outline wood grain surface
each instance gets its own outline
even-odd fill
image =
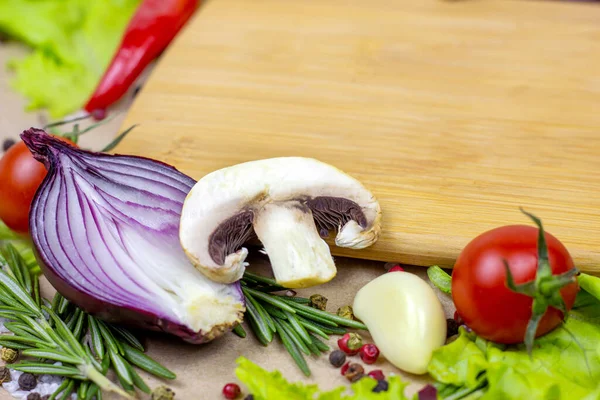
[[[302,0],[210,0],[199,12],[162,58],[122,125],[141,124],[120,146],[116,152],[138,154],[166,161],[197,179],[211,171],[240,162],[276,156],[307,156],[331,163],[361,180],[379,198],[383,209],[383,233],[378,243],[363,251],[332,250],[338,255],[424,265],[451,266],[464,245],[479,233],[503,224],[531,224],[519,210],[521,206],[542,218],[548,231],[566,243],[580,269],[600,273],[600,5],[584,3],[493,0],[447,2],[434,0]]]

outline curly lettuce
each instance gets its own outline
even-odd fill
[[[440,397],[444,399],[452,399],[477,398],[483,400],[519,400],[542,399],[562,400],[573,399],[600,400],[600,279],[581,273],[580,280],[581,289],[574,307],[565,323],[553,331],[537,339],[531,358],[527,353],[524,345],[504,346],[489,342],[462,328],[456,340],[434,352],[428,371],[438,382]]]
[[[27,110],[47,109],[52,118],[59,118],[80,109],[92,93],[116,50],[128,22],[139,4],[141,0],[110,0],[100,1],[78,0],[0,0],[0,33],[26,44],[32,48],[32,52],[24,58],[10,61],[8,66],[16,72],[11,86],[29,100]]]
[[[409,400],[404,394],[407,383],[402,382],[398,376],[391,376],[388,381],[389,385],[387,392],[373,393],[373,388],[377,385],[377,381],[369,377],[364,378],[353,384],[350,389],[352,393],[346,393],[348,388],[344,386],[325,392],[321,392],[316,384],[291,383],[286,380],[279,371],[268,372],[244,357],[240,357],[237,361],[236,375],[241,382],[246,385],[255,400],[268,400],[275,399],[300,400]]]

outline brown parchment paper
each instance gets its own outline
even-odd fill
[[[340,374],[339,370],[331,366],[326,355],[306,359],[313,374],[309,379],[305,377],[276,338],[268,347],[263,347],[252,334],[250,328],[245,326],[248,336],[242,339],[230,333],[208,344],[202,345],[187,344],[174,337],[153,333],[141,333],[150,356],[177,373],[177,380],[167,382],[156,379],[141,371],[140,373],[151,388],[165,384],[175,391],[177,400],[197,400],[222,399],[221,390],[225,383],[238,381],[235,376],[236,358],[244,356],[268,370],[279,369],[288,380],[316,383],[325,391],[349,383]],[[355,293],[366,283],[385,272],[384,263],[355,259],[337,258],[338,275],[333,281],[317,287],[300,291],[298,295],[322,294],[329,298],[327,311],[335,312],[339,306],[352,304]],[[27,113],[23,110],[27,101],[8,87],[9,74],[0,67],[0,141],[8,137],[17,138],[21,131],[32,126],[40,127],[48,121],[43,113]],[[130,96],[120,103],[117,109],[122,112],[111,122],[82,137],[81,143],[82,147],[97,149],[109,142],[118,130],[126,110],[132,101]],[[412,394],[428,381],[428,376],[416,376],[403,373],[389,364],[381,357],[379,361],[366,369],[382,369],[388,375],[393,372],[402,376],[405,381],[410,382],[406,394]],[[10,58],[24,55],[25,51],[22,47],[12,44],[0,44],[0,66]],[[266,274],[270,272],[267,258],[259,255],[251,257],[249,270]],[[455,311],[449,297],[434,288],[445,307],[448,317]],[[51,298],[55,290],[43,278],[41,291],[46,298]],[[425,268],[412,267],[407,270],[427,279]],[[335,350],[338,336],[332,335],[329,345]],[[0,399],[12,399],[6,391],[0,388]],[[102,398],[112,400],[119,397],[105,394]],[[140,393],[139,399],[149,399],[147,395]],[[366,340],[370,341],[369,335],[363,335]],[[360,362],[360,358],[356,355],[355,360]],[[248,392],[243,388],[245,397]]]
[[[316,383],[324,390],[350,384],[341,376],[339,370],[329,364],[327,355],[306,359],[313,374],[309,379],[305,377],[277,339],[267,347],[263,347],[252,334],[250,328],[245,326],[248,336],[242,339],[231,333],[206,345],[191,345],[183,343],[177,339],[155,334],[147,335],[148,354],[154,357],[176,373],[179,378],[167,384],[176,392],[176,399],[192,400],[197,399],[221,399],[221,389],[227,382],[238,382],[235,376],[236,359],[241,355],[269,370],[278,369],[288,380]],[[352,259],[336,259],[339,273],[334,280],[324,285],[299,291],[299,295],[322,294],[328,298],[327,310],[334,313],[340,306],[352,304],[355,293],[366,283],[385,272],[383,263]],[[407,394],[412,394],[429,381],[427,376],[417,376],[404,373],[392,366],[381,357],[376,364],[366,367],[367,371],[381,368],[387,375],[394,373],[402,376],[404,380],[411,383],[407,390]],[[265,274],[269,272],[268,260],[253,257],[249,269]],[[454,309],[449,297],[435,289],[448,315],[452,315]],[[408,271],[427,279],[425,269],[421,267],[409,267]],[[151,387],[165,383],[149,377],[148,382]],[[338,336],[332,335],[329,345],[335,350]],[[361,363],[359,355],[351,358]],[[364,339],[372,341],[366,333]],[[103,398],[116,399],[114,395]]]

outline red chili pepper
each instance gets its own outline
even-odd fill
[[[140,5],[129,23],[119,47],[110,64],[95,91],[85,106],[85,110],[91,113],[101,115],[104,110],[121,98],[150,62],[154,60],[169,44],[193,14],[201,0],[144,0]]]

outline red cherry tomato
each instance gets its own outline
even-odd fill
[[[30,206],[37,189],[43,180],[47,172],[43,164],[34,159],[24,142],[20,141],[8,149],[0,160],[0,219],[11,229],[20,233],[27,233],[29,229],[29,223],[28,218]],[[75,145],[73,142],[67,139],[61,137],[59,138],[70,144]]]
[[[532,315],[532,298],[523,294],[515,293],[506,286],[506,274],[503,259],[507,260],[516,284],[528,282],[536,278],[538,255],[537,241],[539,230],[533,226],[513,225],[490,230],[478,236],[465,247],[457,260],[452,275],[452,296],[459,315],[467,326],[483,338],[499,343],[511,344],[523,342],[527,325]],[[563,273],[574,268],[573,261],[565,246],[555,237],[546,232],[545,236],[547,243],[550,265],[553,275]],[[550,306],[539,323],[536,336],[541,336],[558,326],[563,320],[562,312]],[[577,283],[572,283],[562,288],[560,291],[568,311],[572,308],[578,289]]]

